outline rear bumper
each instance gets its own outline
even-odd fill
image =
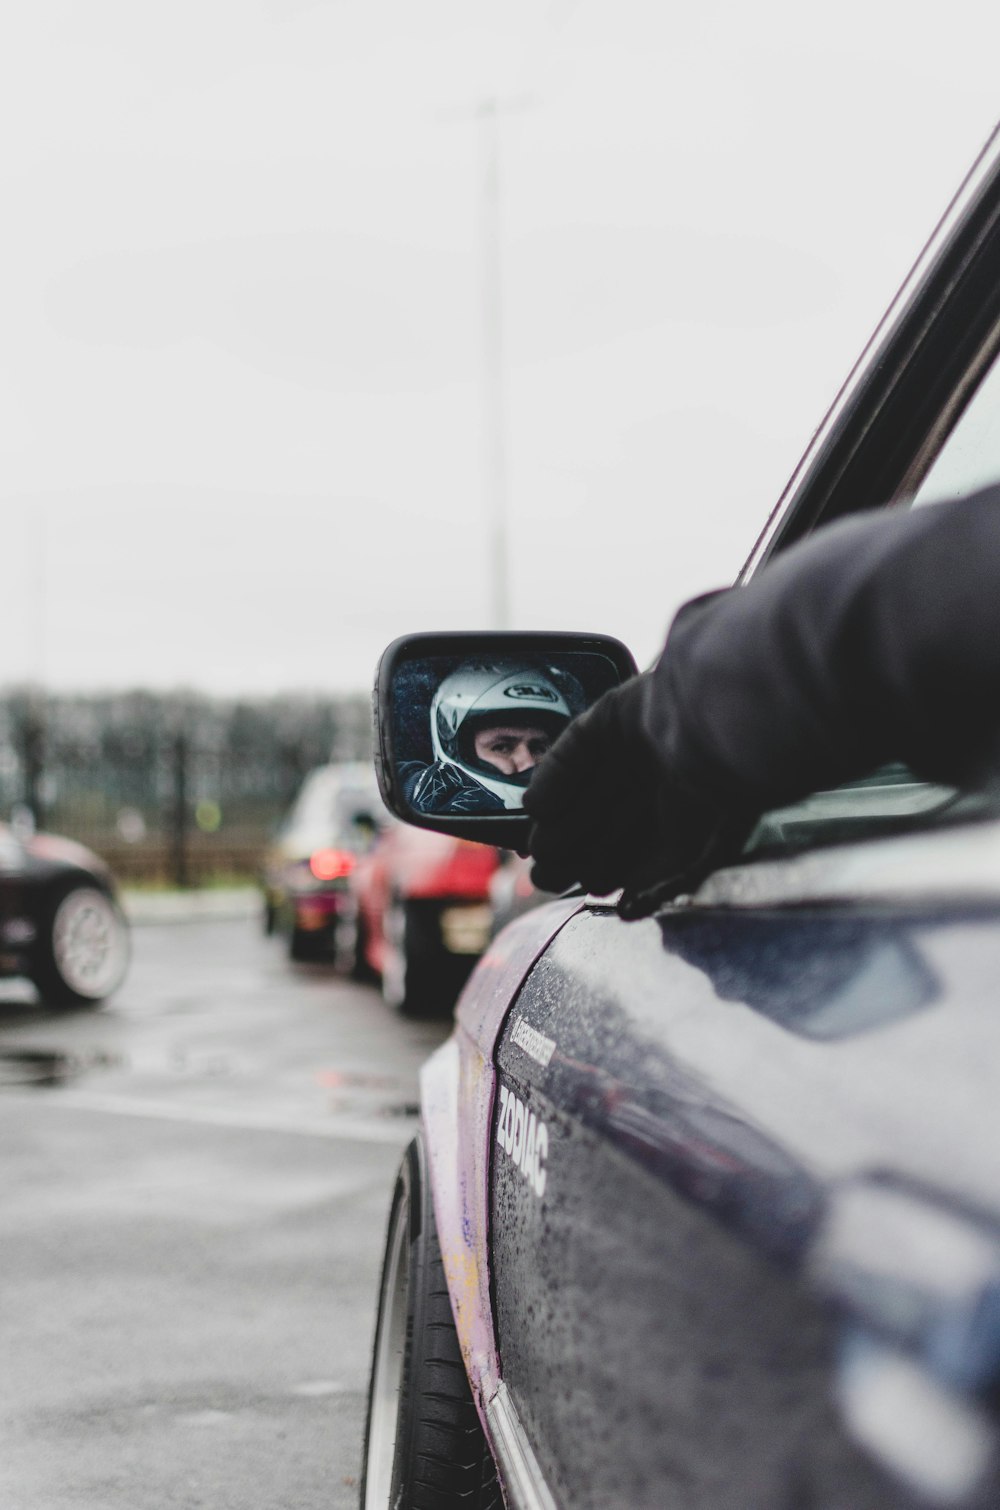
[[[407,934],[410,947],[418,947],[421,952],[473,961],[481,955],[489,942],[491,925],[491,912],[488,904],[483,901],[464,898],[445,897],[441,898],[410,898],[405,903],[408,925]]]
[[[290,897],[295,927],[301,931],[310,932],[333,927],[337,921],[353,910],[350,897],[343,890],[335,893],[313,892]]]

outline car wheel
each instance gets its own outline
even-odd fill
[[[288,938],[288,955],[291,960],[297,962],[315,962],[330,959],[330,946],[328,934],[324,931],[312,931],[293,927]]]
[[[407,975],[405,957],[405,916],[402,903],[394,898],[387,908],[382,919],[382,928],[384,944],[379,984],[383,1000],[390,1006],[402,1012],[406,998]]]
[[[353,937],[344,952],[346,968],[351,979],[360,983],[373,983],[377,981],[378,975],[369,962],[367,952],[367,931],[363,915],[359,909],[356,914],[353,926]]]
[[[124,917],[112,896],[95,886],[77,885],[62,892],[51,909],[44,934],[40,937],[32,978],[44,1002],[50,1006],[98,1004],[120,985],[128,965],[129,953],[128,930]]]
[[[446,1285],[420,1142],[416,1138],[405,1153],[393,1196],[382,1274],[365,1431],[360,1510],[502,1510],[503,1503],[494,1464],[472,1397],[463,1363]]]
[[[433,1007],[438,982],[432,965],[428,960],[428,946],[426,925],[411,905],[398,897],[391,901],[384,918],[385,949],[381,977],[381,991],[385,1002],[406,1017],[428,1016]]]

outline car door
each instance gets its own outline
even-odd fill
[[[1000,1042],[985,1000],[1000,963],[997,908],[962,897],[919,896],[914,881],[967,843],[966,834],[944,831],[942,848],[914,852],[912,838],[873,841],[871,859],[884,865],[885,898],[875,906],[796,885],[794,908],[781,895],[781,862],[760,871],[763,899],[671,907],[649,921],[624,926],[610,909],[590,905],[566,925],[523,987],[500,1044],[492,1219],[497,1328],[503,1374],[559,1504],[578,1506],[762,1505],[880,1506],[906,1502],[869,1466],[845,1431],[847,1347],[857,1333],[909,1348],[924,1368],[923,1338],[895,1325],[912,1283],[903,1256],[876,1252],[871,1277],[864,1279],[865,1250],[835,1252],[838,1212],[864,1200],[914,1242],[940,1218],[988,1249],[1000,1188],[995,1088]],[[945,1394],[979,1365],[971,1356],[927,1373],[928,1386]],[[928,1333],[980,1299],[976,1289],[925,1320]],[[959,1425],[974,1408],[959,1390],[951,1404]],[[892,1462],[911,1478],[920,1465]]]
[[[555,1504],[577,1507],[890,1510],[897,1504],[995,1504],[998,1433],[992,1391],[1000,1366],[1000,1033],[991,996],[1000,973],[1000,809],[919,783],[897,768],[765,818],[740,863],[643,922],[623,924],[609,904],[591,899],[555,938],[523,983],[498,1042],[491,1187],[492,1285],[502,1379]],[[1000,474],[1000,199],[996,142],[982,158],[829,416],[750,557],[744,576],[824,520],[877,503],[946,500]]]

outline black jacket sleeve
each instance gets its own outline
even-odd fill
[[[1000,723],[1000,486],[960,501],[913,510],[870,513],[831,526],[774,561],[750,585],[689,604],[677,617],[649,684],[643,723],[645,737],[660,754],[665,775],[722,802],[763,809],[865,774],[887,760],[904,760],[919,777],[964,786],[979,784],[996,769]]]
[[[537,884],[554,890],[578,880],[593,891],[648,889],[659,879],[681,890],[736,854],[760,812],[866,774],[889,760],[906,762],[919,777],[967,788],[995,779],[1000,769],[1000,485],[959,501],[908,511],[879,511],[836,523],[775,559],[749,584],[693,601],[679,612],[655,667],[603,697],[566,730],[537,768],[524,802],[535,823],[530,840]]]

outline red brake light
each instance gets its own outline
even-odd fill
[[[356,857],[351,852],[333,849],[322,849],[312,855],[309,862],[312,873],[318,880],[332,880],[349,875],[355,867]]]

